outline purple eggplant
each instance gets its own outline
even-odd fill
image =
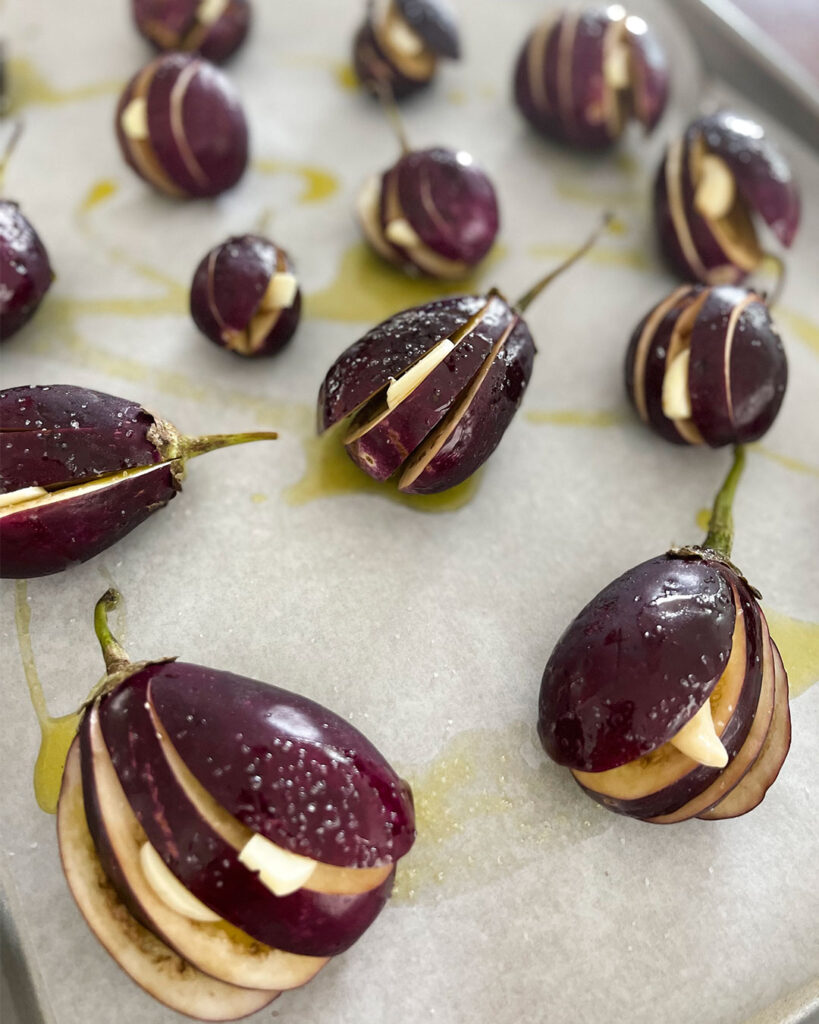
[[[661,45],[642,19],[626,13],[619,5],[600,10],[565,11],[554,14],[534,29],[527,38],[519,55],[514,74],[514,95],[518,108],[530,124],[540,133],[577,147],[597,149],[609,146],[621,136],[630,117],[638,120],[647,132],[652,131],[662,115],[668,98],[669,80],[667,61]]]
[[[640,418],[670,442],[684,444],[706,444],[713,447],[756,441],[771,427],[781,407],[787,384],[787,363],[782,342],[771,319],[767,304],[759,295],[738,287],[684,285],[652,309],[634,331],[627,351],[625,371],[627,392]]]
[[[776,686],[787,695],[787,676],[777,664],[774,646],[754,590],[729,560],[732,538],[731,504],[744,461],[744,450],[739,446],[730,472],[715,502],[709,532],[703,547],[678,548],[635,567],[608,585],[577,615],[555,645],[542,677],[538,711],[538,734],[549,757],[570,769],[586,794],[616,812],[656,823],[671,823],[707,813],[727,797],[760,758],[770,733],[777,753],[765,757],[763,794],[784,760],[781,726],[773,730]]]
[[[447,298],[401,312],[381,323],[342,353],[327,373],[318,395],[318,429],[320,433],[348,418],[343,441],[352,460],[375,480],[383,481],[398,473],[397,488],[407,493],[437,493],[463,482],[487,460],[499,443],[522,400],[533,366],[536,347],[522,314],[550,281],[585,253],[595,241],[599,230],[568,260],[535,285],[514,307],[494,288],[488,294]]]
[[[173,498],[181,486],[187,459],[222,447],[277,437],[269,432],[191,438],[180,434],[174,426],[129,400],[70,385],[22,386],[0,392],[0,450],[3,456],[0,477],[0,574],[4,578],[24,578],[53,574],[88,559],[106,549]]]
[[[724,110],[691,123],[682,137],[668,147],[657,174],[654,193],[655,223],[660,246],[671,267],[683,277],[711,284],[737,284],[760,267],[766,256],[754,225],[754,216],[762,220],[785,248],[791,246],[798,228],[801,209],[800,192],[787,160],[766,136],[760,124]]]
[[[221,71],[201,57],[179,53],[160,55],[132,78],[119,101],[116,114],[116,131],[123,157],[137,174],[161,192],[176,198],[212,197],[232,188],[244,174],[248,158],[248,128],[242,108],[233,86]]]
[[[358,196],[357,211],[364,236],[381,256],[408,271],[448,279],[464,278],[486,256],[493,244],[499,228],[499,213],[496,194],[491,181],[467,153],[438,147],[405,152],[394,166],[379,176],[369,179]]]
[[[460,41],[456,22],[449,6],[442,0],[368,0],[366,19],[355,35],[353,46],[353,64],[359,82],[377,95],[385,90],[396,99],[401,99],[427,86],[434,79],[439,59],[458,59],[460,55]]]
[[[31,319],[51,285],[54,276],[46,249],[35,229],[13,201],[0,199],[0,341],[4,341],[11,337]]]
[[[194,52],[215,63],[222,63],[234,54],[244,42],[249,30],[251,21],[251,8],[249,0],[132,0],[132,14],[138,30],[157,50]]]
[[[286,252],[267,239],[253,234],[231,238],[206,254],[197,267],[190,291],[190,312],[197,326],[211,341],[239,355],[251,357],[274,354],[282,349],[292,337],[298,325],[301,311],[301,294],[291,260]]]
[[[118,914],[126,914],[194,969],[232,986],[273,992],[307,983],[331,956],[345,951],[372,923],[390,896],[397,861],[410,849],[415,835],[412,793],[371,743],[347,722],[325,708],[296,694],[228,673],[166,659],[132,664],[109,631],[107,614],[120,598],[110,590],[98,604],[94,619],[109,671],[86,706],[75,745],[80,766],[82,799],[90,842],[63,850],[64,862],[94,861],[122,902]],[[72,890],[93,929],[103,936],[86,909],[92,895],[72,884]],[[128,972],[132,951],[107,947]],[[76,792],[63,786],[58,813],[64,815],[64,800],[76,801]]]

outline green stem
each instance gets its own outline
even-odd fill
[[[736,445],[734,451],[734,458],[732,466],[715,498],[710,519],[708,532],[703,546],[725,557],[730,558],[733,540],[733,531],[734,527],[732,509],[733,502],[737,486],[745,465],[745,450],[743,445]]]
[[[168,457],[186,459],[193,458],[206,453],[223,448],[258,441],[273,440],[279,437],[277,433],[268,431],[237,434],[222,434],[193,437],[183,436],[179,438],[177,449],[175,453]]]
[[[0,158],[0,188],[2,188],[6,169],[15,148],[23,132],[23,122],[19,120],[14,123],[10,137]]]
[[[402,156],[407,154],[411,151],[403,120],[397,105],[391,85],[385,81],[378,81],[375,85],[379,100],[393,128],[401,148]]]
[[[129,665],[130,661],[125,651],[113,635],[108,624],[108,613],[118,606],[121,600],[121,595],[114,589],[109,589],[97,602],[94,613],[94,623],[95,631],[101,647],[107,671],[109,675]]]
[[[603,214],[602,221],[589,237],[584,244],[563,262],[541,279],[515,303],[515,309],[522,314],[529,306],[551,282],[585,255],[596,243],[615,215],[609,211]]]

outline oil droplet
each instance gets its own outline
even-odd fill
[[[394,481],[379,483],[368,476],[349,459],[342,444],[340,433],[343,425],[316,437],[308,437],[303,440],[306,463],[305,473],[300,480],[284,490],[283,496],[286,503],[292,506],[299,506],[315,500],[344,494],[366,492],[420,511],[440,513],[454,511],[468,503],[478,490],[482,474],[480,470],[458,486],[436,495],[407,495],[398,491]]]
[[[326,168],[293,162],[261,158],[253,161],[252,165],[253,169],[262,174],[272,175],[281,174],[290,174],[295,175],[303,179],[303,190],[297,199],[301,203],[309,203],[323,201],[339,190],[339,179]]]
[[[496,244],[486,261],[469,278],[456,282],[447,282],[421,277],[411,277],[380,259],[363,241],[352,245],[344,252],[335,280],[326,288],[306,297],[306,311],[308,316],[347,322],[376,323],[401,310],[452,294],[465,294],[483,290],[479,284],[489,267],[496,265],[506,255],[506,247]]]
[[[792,471],[809,475],[819,476],[819,467],[785,455],[774,451],[759,443],[754,443],[748,447],[754,451]]]
[[[769,625],[771,635],[780,651],[788,675],[790,695],[792,699],[801,695],[819,680],[819,624],[786,616],[765,606],[764,612]]]
[[[39,677],[36,670],[30,635],[30,607],[28,603],[26,581],[17,581],[15,592],[15,622],[21,658],[31,700],[41,730],[41,742],[34,770],[34,790],[38,805],[47,813],[56,813],[63,772],[69,748],[76,734],[80,716],[78,712],[55,718],[49,715]]]
[[[447,98],[450,103],[454,105],[462,106],[466,104],[469,96],[465,90],[457,88],[453,88],[447,93]]]
[[[557,844],[574,844],[604,832],[613,825],[610,814],[601,808],[585,807],[580,814],[569,793],[583,799],[569,775],[549,763],[541,751],[532,726],[520,721],[499,729],[473,729],[453,737],[433,761],[416,769],[403,768],[401,774],[413,785],[418,837],[410,854],[399,865],[392,900],[399,905],[448,896],[493,884],[501,871],[505,877],[544,857],[547,847]],[[487,849],[487,832],[504,835],[502,848]]]
[[[609,233],[620,236],[627,234],[629,230],[629,227],[626,221],[619,217],[615,216],[608,222],[607,229]]]
[[[601,266],[610,266],[627,267],[638,270],[649,270],[653,264],[644,250],[637,248],[623,248],[601,245],[597,245],[583,258],[589,262]],[[576,250],[574,246],[555,244],[535,244],[528,248],[529,255],[536,259],[548,259],[563,260],[572,255]]]
[[[633,206],[641,204],[644,200],[644,194],[636,190],[601,188],[576,175],[568,175],[557,177],[554,181],[554,186],[558,196],[569,201],[592,205],[599,208],[604,207],[612,207]]]
[[[333,62],[333,66],[334,76],[338,85],[345,90],[357,90],[360,84],[352,64],[346,60],[342,62]]]
[[[796,311],[781,307],[777,307],[776,314],[777,318],[783,323],[798,337],[819,355],[819,325],[806,316]]]
[[[121,91],[126,82],[109,80],[67,89],[57,89],[45,78],[32,62],[25,58],[13,58],[8,62],[7,77],[10,84],[10,93],[11,97],[10,112],[18,111],[27,105],[34,104],[54,105],[80,101]]]
[[[708,532],[710,526],[711,514],[712,510],[708,507],[704,507],[699,509],[696,515],[696,523],[699,529],[706,533]]]
[[[268,496],[263,493],[253,493],[250,499],[252,503],[256,504],[260,504],[264,503],[268,500]]]
[[[79,213],[84,213],[104,202],[111,197],[117,192],[119,187],[116,181],[108,179],[103,179],[94,183],[89,189],[79,208]]]
[[[613,410],[590,411],[584,410],[530,410],[525,413],[526,421],[536,425],[574,426],[583,427],[603,428],[617,425],[627,421],[628,415],[625,411]]]

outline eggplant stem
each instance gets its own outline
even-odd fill
[[[95,607],[94,616],[94,629],[101,647],[107,671],[109,675],[126,667],[131,663],[124,649],[112,634],[108,621],[108,613],[117,607],[122,599],[120,593],[112,587],[100,598]]]
[[[13,125],[11,133],[0,158],[0,187],[2,187],[5,173],[7,166],[23,132],[24,125],[22,120],[17,120]]]
[[[385,80],[378,80],[375,85],[376,92],[383,109],[389,120],[395,133],[403,155],[407,155],[411,150],[403,120],[399,111],[391,85]]]
[[[613,212],[608,211],[603,214],[602,220],[585,242],[569,257],[543,277],[516,302],[514,308],[520,313],[524,313],[529,306],[552,281],[578,261],[595,245],[599,238],[614,218]]]
[[[279,436],[276,432],[269,431],[235,434],[227,434],[207,435],[196,437],[183,436],[179,438],[177,450],[171,457],[186,460],[219,449],[256,441],[273,440]]]
[[[733,463],[714,501],[707,535],[703,546],[721,555],[726,559],[730,558],[732,547],[734,526],[732,508],[737,485],[744,469],[746,459],[744,445],[735,445]]]

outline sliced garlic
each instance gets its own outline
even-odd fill
[[[147,140],[149,136],[147,112],[147,99],[139,97],[131,100],[121,113],[120,122],[123,132],[129,139],[140,140]]]
[[[716,733],[709,699],[669,742],[683,754],[706,766],[724,768],[728,762],[728,753]]]
[[[259,834],[254,834],[241,850],[238,860],[250,870],[257,873],[261,882],[277,896],[286,896],[296,891],[306,883],[318,866],[318,862],[309,858],[294,854],[282,848]]]
[[[141,847],[139,856],[143,875],[156,896],[168,907],[175,912],[194,921],[209,922],[219,922],[221,918],[190,893],[173,874],[152,845],[147,841]]]
[[[29,501],[47,494],[48,492],[43,488],[37,486],[24,488],[11,492],[0,494],[0,507],[10,506]]]
[[[423,381],[449,354],[456,347],[450,338],[445,338],[431,349],[423,358],[398,378],[392,381],[388,387],[386,394],[386,404],[389,409],[393,409],[406,399]]]
[[[196,12],[196,18],[199,23],[205,25],[210,25],[216,22],[228,8],[230,0],[202,0]]]
[[[736,194],[736,186],[734,176],[725,162],[719,157],[709,152],[702,156],[699,181],[694,196],[694,204],[699,213],[712,220],[718,220],[726,216],[734,205]]]
[[[422,53],[425,47],[423,39],[400,17],[394,17],[389,21],[386,33],[388,43],[391,48],[408,57],[415,57]]]
[[[262,299],[260,309],[267,311],[278,310],[292,307],[298,290],[298,281],[293,273],[277,272],[271,278]]]
[[[603,72],[606,83],[615,90],[622,90],[628,88],[630,84],[630,56],[627,44],[623,42],[617,42],[610,50],[605,59]]]
[[[690,347],[677,354],[664,374],[662,389],[662,412],[668,419],[690,419],[692,415],[691,397],[688,384],[690,357]]]
[[[405,248],[415,248],[423,245],[422,241],[416,232],[405,218],[398,218],[388,223],[384,232],[387,239],[395,244]]]

